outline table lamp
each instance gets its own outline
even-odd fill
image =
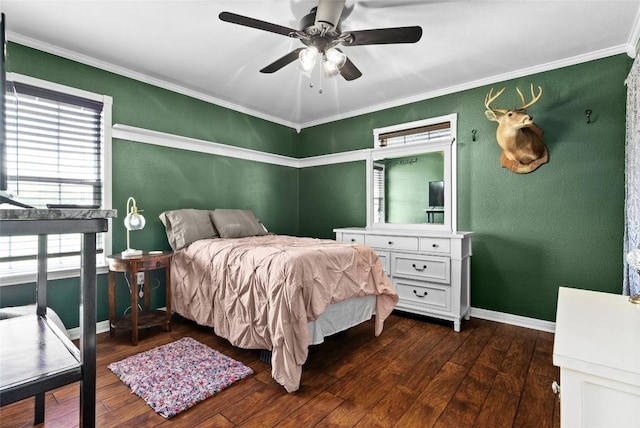
[[[640,274],[640,248],[636,248],[627,254],[626,259],[629,265],[634,269]],[[640,304],[640,293],[633,296],[629,297],[629,302],[636,304]]]
[[[143,229],[145,225],[145,219],[138,211],[135,199],[133,197],[129,197],[127,203],[127,215],[124,220],[124,224],[127,231],[127,249],[121,253],[123,257],[133,257],[142,255],[143,251],[141,250],[132,249],[130,245],[130,231]]]

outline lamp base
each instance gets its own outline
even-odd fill
[[[122,257],[134,257],[141,256],[143,252],[142,250],[131,249],[127,249],[121,253]]]

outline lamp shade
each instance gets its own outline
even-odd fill
[[[130,245],[130,237],[129,232],[131,231],[140,230],[144,228],[146,222],[144,217],[138,210],[136,202],[133,197],[129,197],[127,204],[127,214],[124,220],[124,225],[127,231],[127,249],[121,254],[125,257],[130,257],[142,255],[143,251],[141,250],[132,249]]]
[[[146,221],[144,217],[136,211],[127,215],[124,220],[125,227],[129,230],[140,230],[144,228]]]

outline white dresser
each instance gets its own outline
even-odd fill
[[[395,309],[403,311],[453,321],[454,331],[460,331],[462,318],[468,319],[470,308],[470,278],[471,232],[448,233],[407,230],[397,230],[353,228],[334,229],[337,241],[350,242],[366,245],[375,249],[383,264],[385,270],[397,291],[400,299]]]
[[[553,357],[553,363],[560,368],[560,379],[561,427],[640,427],[640,305],[631,304],[626,296],[561,287],[559,291]]]

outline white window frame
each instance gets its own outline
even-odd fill
[[[112,209],[112,110],[113,100],[111,96],[98,94],[32,77],[15,73],[7,73],[7,81],[17,82],[77,97],[93,100],[103,104],[103,173],[103,205],[100,209]],[[32,271],[22,271],[18,273],[10,273],[0,278],[0,287],[28,283],[36,282],[36,266]],[[106,256],[112,252],[112,222],[110,218],[108,231],[104,233],[104,253],[96,255],[96,263],[97,273],[108,273]],[[51,280],[80,277],[80,267],[75,268],[49,269],[47,279]]]

